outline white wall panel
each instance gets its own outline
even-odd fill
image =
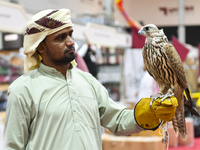
[[[124,0],[124,5],[123,3],[124,8],[129,15],[135,20],[139,22],[139,21],[143,21],[145,25],[146,24],[151,23],[155,24],[159,26],[177,26],[178,24],[178,16],[179,18],[178,9],[178,0]],[[185,25],[200,25],[200,20],[199,16],[200,12],[200,0],[185,0],[185,8],[186,6],[185,13]],[[116,20],[124,24],[128,25],[122,14],[120,12],[116,6],[115,7],[115,13],[114,15]],[[166,9],[165,14],[163,9]]]

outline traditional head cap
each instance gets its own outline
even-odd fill
[[[42,59],[40,55],[36,52],[36,49],[41,42],[49,35],[65,28],[73,25],[71,21],[70,10],[68,9],[63,9],[55,10],[49,9],[40,12],[36,14],[31,18],[27,24],[24,39],[24,53],[26,56],[24,64],[24,72],[27,72],[38,67]],[[75,60],[71,62],[71,63],[74,67],[76,64]]]

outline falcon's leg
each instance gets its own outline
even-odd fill
[[[154,101],[158,98],[162,98],[164,96],[162,92],[160,90],[159,93],[155,96],[151,96],[151,98],[153,98],[150,103],[150,107],[151,107]]]
[[[163,100],[167,98],[171,98],[169,97],[174,96],[174,88],[172,87],[170,88],[169,88],[167,93],[163,96],[160,102],[161,104]]]
[[[153,98],[150,103],[150,107],[151,107],[154,101],[159,98],[163,98],[165,95],[162,93],[166,93],[167,89],[166,90],[165,84],[161,83],[160,84],[158,83],[160,90],[156,96],[150,96]]]

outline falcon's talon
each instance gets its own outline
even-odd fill
[[[150,109],[153,103],[156,99],[164,97],[164,95],[158,94],[157,96],[153,96],[152,94],[151,98],[153,98],[150,103]]]
[[[164,95],[160,102],[161,103],[166,99],[171,99],[169,98],[175,95],[173,94],[175,93],[169,94],[171,93],[168,93]],[[171,101],[172,100],[170,100],[170,101]]]
[[[156,96],[152,95],[149,97],[152,98]]]
[[[170,98],[167,98],[168,100],[172,102]]]
[[[153,98],[150,103],[150,109],[152,105],[155,100],[155,98]]]

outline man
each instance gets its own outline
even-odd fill
[[[114,101],[110,99],[106,90],[91,74],[82,71],[75,68],[75,53],[73,36],[73,25],[70,19],[70,11],[67,9],[62,9],[58,10],[46,10],[38,13],[28,22],[26,32],[24,38],[24,52],[26,56],[24,65],[25,73],[11,84],[8,91],[9,96],[7,105],[4,135],[5,150],[9,150],[13,149],[18,150],[102,150],[101,133],[100,126],[102,125],[117,135],[126,135],[136,133],[148,129],[153,130],[159,127],[159,118],[163,120],[168,121],[172,119],[174,114],[174,104],[167,108],[169,110],[167,116],[164,112],[164,119],[156,113],[157,106],[153,102],[152,109],[149,107],[150,99],[142,99],[137,105],[135,111],[129,110],[123,106],[118,105]],[[177,101],[172,98],[172,102]],[[159,105],[161,109],[165,107]]]

